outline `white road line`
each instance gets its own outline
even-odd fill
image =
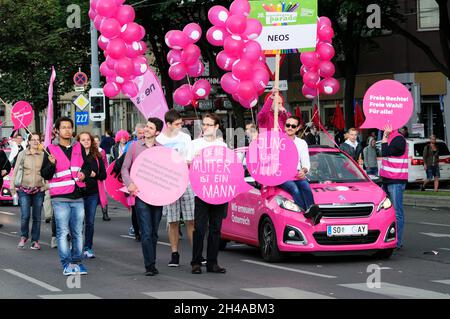
[[[61,290],[48,284],[38,280],[29,276],[16,271],[12,269],[3,269],[4,271],[9,273],[20,278],[30,282],[39,286],[52,292],[60,292]]]
[[[120,235],[120,237],[126,238],[135,239],[135,237],[126,235]]]
[[[438,248],[438,250],[441,250],[450,251],[450,248]]]
[[[450,285],[450,279],[446,280],[437,280],[431,282],[439,283],[443,284]]]
[[[268,297],[275,299],[335,299],[335,298],[325,295],[310,292],[298,289],[287,287],[274,287],[270,288],[247,288],[242,290],[250,292]]]
[[[12,216],[15,216],[17,214],[8,212],[0,211],[0,215],[1,214]]]
[[[308,275],[314,276],[331,279],[337,278],[337,276],[333,276],[316,273],[297,269],[274,265],[262,262],[255,261],[251,260],[240,260],[243,262],[255,264],[266,267],[272,268],[289,271]]]
[[[436,292],[428,290],[421,289],[405,286],[398,285],[382,282],[380,288],[368,288],[367,283],[345,284],[340,284],[339,286],[377,294],[396,298],[400,298],[404,299],[408,298],[431,299],[450,299],[450,295]]]
[[[16,231],[15,234],[12,234],[4,232],[0,232],[1,235],[4,235],[10,237],[16,238],[20,238],[20,236],[18,235],[14,235],[18,233]],[[52,245],[48,244],[50,243],[44,242],[40,240],[39,243],[42,245],[50,247]]]
[[[135,237],[127,235],[120,235],[120,237],[132,239],[135,239]],[[157,243],[161,245],[170,246],[170,243],[169,243],[158,241]]]
[[[160,291],[158,292],[144,292],[142,293],[146,295],[152,297],[156,299],[217,299],[217,298],[207,295],[193,291]]]
[[[425,233],[421,232],[420,234],[432,237],[439,238],[446,238],[450,237],[450,234],[434,233]]]
[[[43,299],[101,299],[103,298],[94,295],[92,294],[86,293],[84,294],[67,294],[47,295],[39,295],[37,296]]]
[[[450,225],[446,224],[431,223],[425,222],[419,222],[419,224],[427,225],[436,226],[450,227]]]

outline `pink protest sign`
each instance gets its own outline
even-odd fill
[[[268,130],[261,130],[257,139],[250,144],[246,157],[247,168],[252,177],[258,182],[267,186],[274,186],[279,185],[289,180],[294,180],[297,173],[297,168],[299,160],[298,156],[298,152],[293,140],[289,138],[286,134],[280,131]]]
[[[135,160],[131,169],[131,177],[138,189],[138,197],[143,201],[151,205],[158,206],[162,206],[170,204],[174,202],[180,198],[186,190],[189,180],[188,176],[189,172],[186,162],[175,150],[160,146],[156,146],[144,151]]]
[[[383,129],[386,124],[391,125],[394,130],[403,127],[409,120],[413,111],[414,104],[412,96],[408,89],[402,84],[400,82],[392,80],[382,80],[372,85],[367,91],[364,97],[363,104],[363,108],[366,119],[361,128],[372,128]]]
[[[192,188],[195,194],[204,201],[208,203],[217,205],[227,203],[239,194],[247,191],[253,188],[244,181],[244,169],[241,162],[237,158],[236,154],[231,150],[223,146],[211,146],[202,150],[200,154],[194,158],[190,168],[189,176]]]
[[[13,107],[11,110],[11,120],[14,126],[14,130],[27,127],[32,123],[34,116],[34,112],[31,105],[28,102],[24,101],[18,101]]]
[[[124,205],[127,208],[129,208],[128,202],[124,192],[120,190],[124,186],[122,181],[118,180],[118,179],[111,175],[111,173],[114,167],[115,162],[113,162],[108,166],[107,171],[107,177],[104,183],[105,184],[105,188],[110,197]]]

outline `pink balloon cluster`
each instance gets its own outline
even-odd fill
[[[305,52],[301,53],[300,58],[302,65],[300,71],[303,81],[302,93],[306,98],[311,99],[316,98],[319,94],[334,95],[340,90],[340,83],[333,77],[335,72],[335,67],[331,60],[335,56],[335,51],[332,44],[332,40],[334,33],[330,19],[324,16],[323,16],[318,19],[317,30],[317,41],[316,50],[313,52]]]
[[[258,96],[263,93],[269,81],[270,77],[269,73],[265,64],[265,58],[260,45],[255,39],[261,34],[262,26],[258,19],[248,18],[250,10],[250,5],[248,0],[236,0],[232,2],[229,10],[222,6],[213,6],[208,13],[208,19],[213,25],[207,32],[206,36],[209,43],[215,46],[223,46],[224,50],[219,53],[216,57],[217,65],[222,69],[228,72],[221,77],[221,85],[224,91],[232,95],[233,99],[246,108],[251,108],[257,104]]]
[[[198,79],[192,86],[189,84],[185,84],[181,86],[175,90],[173,98],[174,98],[174,102],[182,106],[186,106],[192,104],[195,108],[198,104],[198,100],[205,99],[210,93],[211,89],[211,85],[207,80],[203,79]]]
[[[106,59],[100,66],[100,73],[107,78],[107,82],[103,88],[105,96],[112,97],[116,96],[121,92],[129,97],[135,97],[138,93],[139,89],[133,81],[136,77],[143,75],[148,70],[148,63],[145,54],[147,50],[146,42],[142,41],[145,36],[145,29],[140,25],[134,22],[135,16],[135,12],[133,7],[129,5],[124,5],[125,0],[91,0],[90,5],[89,16],[93,21],[96,28],[101,34],[98,40],[98,45],[104,52]]]

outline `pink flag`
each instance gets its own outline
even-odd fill
[[[52,65],[52,70],[48,92],[48,98],[47,117],[46,121],[45,134],[44,147],[47,148],[52,142],[53,119],[53,84],[56,77],[56,73],[54,68]]]
[[[162,89],[160,83],[158,79],[151,69],[149,68],[144,75],[135,78],[134,82],[136,83],[139,89],[139,92],[137,96],[131,99],[131,100],[143,115],[146,120],[150,117],[155,117],[159,118],[164,121],[164,116],[168,109],[167,103]]]

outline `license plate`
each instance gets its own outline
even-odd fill
[[[339,236],[366,236],[368,233],[368,225],[328,225],[327,228],[327,235],[328,237]]]

